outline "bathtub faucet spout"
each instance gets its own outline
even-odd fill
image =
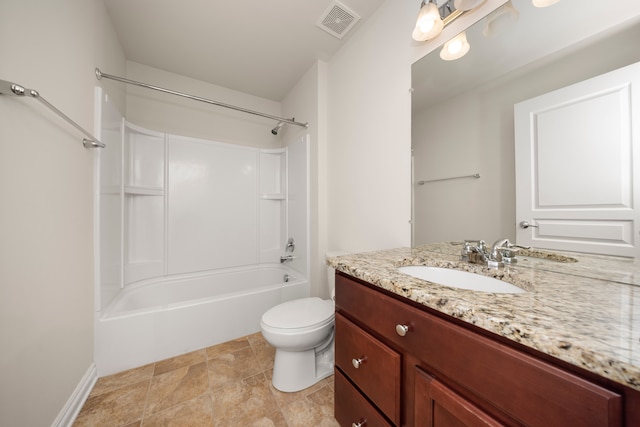
[[[292,261],[295,257],[292,255],[285,255],[280,257],[280,263],[283,263],[288,261]]]

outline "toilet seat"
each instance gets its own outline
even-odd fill
[[[262,319],[263,325],[276,329],[301,329],[314,328],[334,321],[334,307],[331,301],[327,301],[317,297],[309,297],[285,302],[274,307],[263,314]]]

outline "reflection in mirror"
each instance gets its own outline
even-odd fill
[[[513,107],[516,103],[640,61],[640,52],[635,41],[640,40],[640,3],[636,0],[619,0],[615,2],[586,2],[579,0],[562,0],[548,8],[535,8],[530,1],[513,2],[519,13],[519,20],[509,30],[491,37],[482,35],[485,21],[481,20],[465,32],[471,47],[467,55],[455,61],[443,61],[437,49],[413,65],[412,70],[413,220],[413,246],[432,242],[471,239],[482,239],[491,242],[500,238],[516,239]],[[441,179],[470,176],[478,173],[481,178]],[[422,185],[417,182],[432,181]]]

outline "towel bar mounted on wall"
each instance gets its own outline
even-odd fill
[[[27,89],[20,85],[3,80],[0,80],[0,95],[15,96],[24,96],[28,95],[36,99],[87,137],[83,139],[83,145],[87,148],[104,148],[105,144],[100,141],[90,133],[41,96],[38,91],[31,89]]]
[[[458,176],[446,178],[427,180],[420,181],[419,180],[418,185],[423,185],[427,183],[428,183],[451,180],[469,178],[473,178],[477,179],[480,178],[480,173],[475,173],[477,174],[470,175]]]

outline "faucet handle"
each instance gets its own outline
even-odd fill
[[[295,250],[295,242],[293,238],[289,236],[285,249],[286,252],[294,252]]]

